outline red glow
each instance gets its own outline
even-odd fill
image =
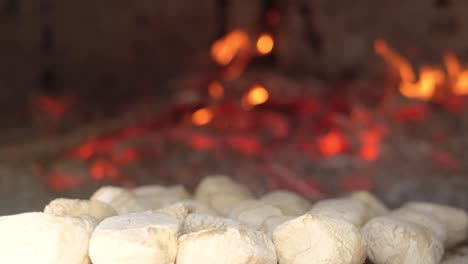
[[[281,20],[281,15],[279,11],[275,9],[272,9],[267,12],[266,17],[267,22],[272,26],[274,26],[279,25],[279,24]]]
[[[379,147],[382,136],[383,138],[384,130],[379,127],[374,127],[374,128],[366,130],[359,132],[359,138],[362,144],[359,153],[360,157],[365,160],[370,161],[374,161],[378,159],[380,155],[380,151]]]
[[[361,148],[359,154],[360,155],[362,159],[369,161],[374,161],[378,159],[380,154],[379,148],[377,145],[367,143],[369,144],[364,144]]]
[[[49,117],[56,119],[62,119],[66,112],[69,108],[71,103],[69,99],[63,98],[56,98],[48,96],[38,96],[36,99],[36,105],[39,110],[49,115]]]
[[[393,116],[396,120],[403,121],[421,121],[425,119],[429,116],[431,112],[430,108],[426,104],[422,103],[413,103],[402,106],[395,111],[394,110]]]
[[[123,165],[127,165],[132,163],[137,159],[138,155],[137,150],[133,148],[127,148],[112,155],[112,159],[116,164]]]
[[[240,136],[242,135],[237,136],[230,136],[226,138],[226,143],[233,149],[247,155],[255,155],[259,154],[261,150],[261,146],[258,141],[258,140],[250,136],[244,135]]]
[[[208,136],[202,135],[191,135],[190,138],[189,142],[192,148],[196,149],[197,150],[209,150],[214,149],[217,145],[218,144],[216,139]]]
[[[458,159],[451,154],[445,151],[435,151],[432,155],[432,160],[437,163],[445,167],[450,169],[457,170],[462,168],[463,162]]]
[[[97,181],[102,180],[107,177],[112,178],[110,179],[115,179],[119,178],[119,172],[117,168],[110,162],[106,160],[101,159],[94,161],[90,166],[89,171],[90,169],[90,174],[92,178],[93,179]]]
[[[296,109],[298,113],[306,117],[310,116],[312,114],[317,113],[320,108],[320,104],[316,99],[312,98],[309,98],[305,99],[299,99],[299,100],[296,104]]]
[[[277,177],[279,181],[287,187],[292,189],[311,199],[317,199],[325,197],[323,190],[322,192],[321,186],[319,182],[314,180],[301,178],[291,170],[281,165],[277,164],[273,164],[268,167],[272,175]]]
[[[372,180],[369,177],[365,176],[354,175],[352,176],[346,177],[341,180],[342,184],[347,191],[368,190],[372,188],[373,186]]]
[[[346,141],[342,134],[338,131],[332,131],[327,134],[323,136],[318,139],[318,147],[323,156],[328,157],[334,156],[344,152],[346,148]]]
[[[79,186],[83,182],[82,178],[76,175],[66,174],[62,174],[55,172],[52,173],[52,174],[47,177],[47,185],[54,191],[59,191],[73,188]]]
[[[265,125],[271,128],[274,136],[278,138],[282,138],[287,136],[289,133],[290,129],[289,125],[288,118],[282,115],[278,114],[271,112],[273,113],[267,113],[264,115],[263,122]]]
[[[459,113],[465,110],[466,108],[466,98],[458,96],[448,96],[446,100],[444,102],[444,108],[448,111],[454,113]]]
[[[80,160],[86,160],[93,156],[95,154],[96,150],[97,142],[94,140],[88,140],[77,148],[76,150],[72,152],[72,156]]]

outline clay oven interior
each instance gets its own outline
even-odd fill
[[[228,174],[245,183],[258,193],[277,188],[292,189],[312,198],[331,196],[357,189],[370,189],[392,206],[409,199],[424,199],[468,208],[467,185],[467,107],[463,83],[465,63],[468,59],[468,2],[451,0],[333,0],[100,0],[96,1],[46,0],[0,0],[0,11],[0,214],[38,209],[54,196],[86,197],[99,186],[106,184],[130,186],[153,183],[180,183],[192,188],[202,176],[214,173]],[[275,46],[262,54],[257,43],[262,35],[270,37]],[[453,75],[447,67],[447,54],[455,55],[461,68]],[[398,89],[404,81],[414,85],[423,95],[403,93]],[[426,71],[431,94],[422,88],[424,65],[430,65],[436,72]],[[403,69],[413,71],[414,81],[404,79]]]

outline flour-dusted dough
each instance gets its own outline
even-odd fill
[[[282,211],[278,208],[272,205],[270,205],[258,200],[246,200],[241,202],[229,210],[227,217],[238,221],[250,226],[255,229],[259,229],[267,218],[274,216],[282,216]]]
[[[181,185],[176,185],[167,187],[158,185],[148,185],[135,188],[132,192],[143,205],[146,206],[146,209],[159,209],[171,204],[178,202],[182,200],[190,199],[190,195],[186,189]]]
[[[0,217],[0,253],[1,263],[10,264],[65,264],[85,264],[89,263],[88,252],[89,239],[97,223],[94,218],[86,216],[80,217],[58,216],[37,212],[32,212],[15,215],[5,216]]]
[[[242,201],[254,198],[251,192],[245,187],[226,176],[220,175],[206,177],[200,182],[195,191],[195,195],[194,196],[196,200],[205,201],[212,207],[219,212],[226,214],[229,210],[231,208]]]
[[[269,237],[265,234],[261,232],[247,229],[242,229],[231,227],[219,228],[204,230],[183,235],[179,239],[179,250],[177,256],[177,264],[276,264],[277,260],[274,246]]]
[[[89,248],[89,253],[93,264],[127,264],[131,263],[146,264],[169,264],[174,263],[177,253],[177,240],[180,226],[178,220],[174,217],[165,214],[152,212],[144,212],[110,217],[101,222],[96,228],[91,238]]]
[[[386,264],[390,263],[395,264],[438,264],[441,259],[444,252],[444,248],[442,242],[435,238],[431,232],[426,228],[418,224],[402,220],[392,216],[380,216],[372,219],[364,225],[361,232],[368,244],[368,258],[375,264]]]
[[[426,212],[402,209],[401,208],[391,212],[391,215],[399,219],[421,225],[427,228],[435,237],[437,239],[443,243],[445,243],[447,235],[445,226],[443,224],[430,214]]]
[[[85,200],[73,199],[59,198],[53,200],[45,207],[44,212],[50,214],[58,216],[76,216],[87,215],[93,217],[99,222],[106,218],[116,215],[117,213],[113,207],[106,203],[100,201],[92,200]]]
[[[205,230],[212,229],[221,229],[230,227],[240,229],[251,229],[245,225],[238,221],[231,219],[223,217],[213,216],[193,213],[188,215],[185,219],[181,231],[183,234]]]
[[[389,213],[389,209],[376,197],[371,193],[367,191],[357,191],[350,194],[349,197],[356,200],[360,201],[366,204],[371,212],[371,217],[375,217],[387,214]]]
[[[272,216],[266,219],[265,220],[259,230],[260,230],[268,234],[273,234],[274,230],[280,225],[297,217],[295,216],[287,215],[284,215],[280,216]]]
[[[410,210],[425,212],[430,214],[433,216],[445,226],[447,234],[447,238],[445,242],[446,249],[452,247],[467,239],[468,235],[468,215],[464,210],[448,206],[435,204],[431,203],[421,202],[410,202],[403,205],[402,208]]]
[[[123,214],[139,212],[144,211],[146,206],[141,203],[133,193],[126,189],[120,187],[112,186],[104,186],[99,189],[92,195],[90,199],[100,201],[108,204],[112,206],[116,210],[118,214]]]
[[[359,231],[354,225],[346,221],[329,217],[317,215],[306,214],[304,215],[283,223],[275,228],[273,232],[272,237],[276,250],[279,264],[360,264],[364,263],[366,256],[366,243]]]
[[[308,211],[311,207],[311,203],[305,198],[296,193],[290,191],[282,190],[276,190],[263,195],[260,199],[261,201],[279,208],[284,215],[292,215],[297,216],[302,214]]]
[[[217,211],[213,208],[207,203],[202,201],[192,200],[182,200],[175,203],[179,204],[178,203],[182,204],[188,208],[189,209],[189,213],[195,213],[209,215],[215,216],[219,216],[220,215],[218,211]]]
[[[372,214],[366,203],[362,202],[362,201],[349,198],[335,198],[333,199],[327,199],[319,201],[313,205],[309,212],[310,214],[319,215],[335,218],[347,221],[353,224],[357,227],[360,227],[364,224],[371,218]]]

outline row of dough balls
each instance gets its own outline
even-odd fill
[[[225,176],[210,176],[201,181],[192,197],[182,186],[165,187],[152,185],[139,187],[132,190],[109,186],[103,187],[93,194],[89,200],[57,199],[50,202],[43,211],[0,217],[0,256],[2,263],[71,264],[126,264],[130,263],[143,264],[277,264],[363,264],[368,257],[374,264],[468,264],[468,248],[459,245],[468,238],[468,217],[465,211],[452,207],[420,202],[410,202],[392,212],[373,195],[364,191],[356,192],[344,197],[322,200],[312,204],[306,199],[295,193],[287,191],[274,191],[256,199],[248,189]]]

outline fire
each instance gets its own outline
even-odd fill
[[[457,95],[468,95],[468,68],[463,68],[455,54],[447,52],[444,56],[445,71],[438,67],[422,66],[419,71],[419,75],[417,79],[409,61],[396,51],[391,48],[384,40],[376,40],[374,46],[375,52],[390,66],[394,68],[398,71],[400,79],[399,90],[402,95],[408,98],[418,99],[427,101],[433,99],[438,90],[442,89],[447,94],[451,93]]]
[[[444,60],[447,71],[449,77],[452,82],[452,92],[456,95],[468,95],[468,69],[463,69],[456,55],[451,52],[447,52],[444,56]]]
[[[244,98],[244,102],[249,106],[253,106],[262,104],[266,102],[269,98],[269,94],[266,88],[258,84],[252,87],[245,96]]]
[[[194,125],[201,126],[205,125],[211,122],[213,118],[213,111],[207,108],[201,108],[193,113],[192,116],[192,122]]]
[[[212,57],[218,64],[223,65],[227,65],[233,61],[233,60],[239,52],[248,50],[250,46],[250,41],[249,37],[245,31],[239,30],[234,30],[223,38],[218,40],[212,45],[211,49],[211,53]]]
[[[265,55],[269,54],[273,49],[274,47],[274,40],[271,34],[266,33],[262,33],[257,40],[256,44],[257,50],[260,54]]]
[[[221,98],[222,97],[224,93],[224,89],[221,83],[217,81],[215,81],[211,83],[210,84],[208,87],[208,92],[212,98],[217,99]]]
[[[423,67],[420,71],[420,76],[419,81],[415,82],[408,82],[402,81],[399,88],[401,94],[405,96],[405,97],[424,100],[430,100],[434,95],[436,91],[436,88],[443,84],[445,80],[445,76],[443,72],[439,69],[427,67]]]

